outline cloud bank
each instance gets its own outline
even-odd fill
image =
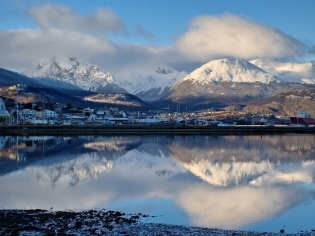
[[[71,10],[68,6],[64,5],[53,6],[49,4],[38,7],[33,7],[28,9],[27,12],[33,19],[37,23],[42,27],[46,29],[52,27],[62,28],[89,32],[102,31],[106,32],[108,31],[112,31],[116,32],[120,30],[124,27],[124,23],[114,12],[109,9],[105,9],[97,8],[95,15],[80,16]]]
[[[88,15],[80,15],[73,11],[67,5],[52,5],[48,4],[27,9],[26,14],[33,19],[38,28],[32,29],[0,30],[0,67],[21,71],[36,64],[40,59],[53,57],[68,56],[75,56],[81,59],[89,61],[100,66],[102,70],[113,73],[121,71],[122,69],[144,64],[168,64],[175,65],[182,70],[191,71],[190,65],[194,65],[225,57],[232,57],[248,59],[260,58],[289,59],[296,58],[312,51],[309,46],[277,29],[250,21],[241,17],[233,15],[213,16],[198,16],[192,22],[186,33],[179,35],[173,45],[158,46],[151,44],[120,43],[110,40],[109,34],[113,33],[122,37],[140,37],[146,40],[154,40],[156,33],[152,29],[148,30],[139,24],[132,28],[132,33],[116,13],[109,9],[98,8],[94,14]]]
[[[277,59],[290,58],[295,58],[304,54],[305,50],[305,45],[299,41],[277,29],[250,21],[243,18],[232,15],[225,15],[221,16],[204,16],[196,17],[192,22],[190,28],[186,33],[179,37],[176,43],[177,49],[192,60],[206,61],[214,58],[227,57],[234,57],[246,59],[261,58],[273,58]]]

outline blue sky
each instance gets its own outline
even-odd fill
[[[259,57],[268,57],[280,60],[298,60],[302,61],[315,60],[314,52],[315,38],[315,1],[311,0],[298,1],[286,0],[271,1],[233,0],[218,1],[200,0],[97,0],[90,1],[61,0],[2,0],[2,6],[0,10],[0,40],[4,43],[0,48],[0,52],[5,56],[0,56],[0,67],[8,67],[18,70],[27,67],[43,58],[64,54],[73,55],[92,62],[107,70],[113,70],[144,61],[152,63],[166,63],[187,71],[210,60],[225,57],[237,57],[249,60]],[[240,42],[239,50],[233,50],[238,46],[236,42]],[[72,16],[67,18],[64,13]],[[255,45],[255,39],[259,39]]]

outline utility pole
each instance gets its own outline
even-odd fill
[[[18,102],[18,98],[19,84],[16,85],[17,95],[17,101],[16,116],[16,125],[18,125],[18,115],[19,107]]]
[[[18,151],[19,140],[19,136],[17,136],[16,139],[16,162],[17,166],[16,166],[18,170],[19,164],[19,151],[18,153],[19,149]]]
[[[42,99],[42,120],[44,120],[44,101]]]

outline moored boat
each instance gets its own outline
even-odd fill
[[[294,116],[290,117],[291,123],[294,124],[311,125],[315,125],[315,119],[314,117],[310,117],[312,116],[306,112],[298,112],[296,116]]]

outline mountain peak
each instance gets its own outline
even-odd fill
[[[126,92],[125,90],[119,87],[111,74],[101,71],[97,65],[93,65],[87,62],[80,60],[73,56],[69,57],[54,57],[50,59],[43,59],[39,61],[36,67],[30,68],[24,72],[25,76],[47,79],[47,78],[54,79],[71,84],[75,85],[82,89],[90,91],[99,92]]]
[[[167,65],[160,64],[156,65],[152,65],[143,65],[134,67],[129,70],[125,70],[118,74],[116,78],[119,82],[119,85],[130,93],[135,95],[139,97],[144,100],[148,101],[157,100],[167,94],[170,88],[187,75],[187,72],[180,72]]]
[[[159,67],[156,69],[156,73],[161,74],[169,74],[174,73],[174,70],[172,68],[168,67],[164,68],[166,67]]]
[[[215,60],[210,61],[194,71],[181,81],[188,80],[192,80],[197,83],[206,84],[211,83],[216,81],[225,82],[255,82],[268,83],[276,79],[269,73],[265,71],[251,63],[247,61],[242,59],[228,58],[223,59]]]
[[[126,68],[120,71],[115,74],[115,80],[112,74],[101,71],[97,65],[93,65],[87,62],[78,59],[74,56],[68,57],[55,57],[48,59],[41,59],[34,68],[31,68],[24,72],[24,74],[30,77],[42,79],[53,79],[75,85],[82,89],[100,93],[108,92],[125,93],[129,93],[140,97],[145,100],[156,100],[166,94],[172,86],[188,74],[185,72],[179,72],[165,64],[143,64],[130,68]]]

